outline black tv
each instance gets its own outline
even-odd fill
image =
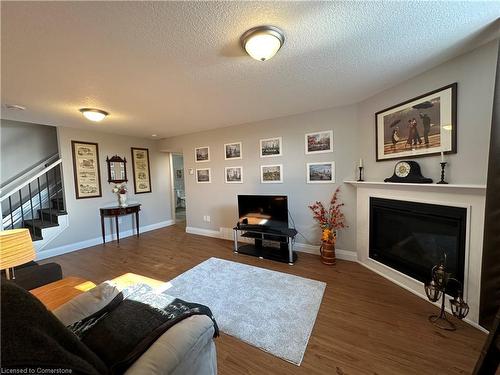
[[[287,196],[279,195],[238,195],[238,207],[239,215],[238,226],[244,228],[259,228],[273,230],[279,230],[284,228],[288,228],[288,211]]]

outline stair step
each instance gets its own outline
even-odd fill
[[[64,209],[60,209],[58,212],[57,208],[47,209],[49,208],[45,208],[43,209],[39,209],[37,210],[39,214],[42,213],[55,216],[67,215],[67,213]]]
[[[32,228],[30,227],[39,228],[45,228],[54,227],[60,225],[57,223],[51,223],[50,221],[44,220],[36,219],[32,221],[33,220],[27,219],[29,220],[25,221],[25,227]]]
[[[34,235],[33,234],[31,235],[33,243],[34,241],[38,241],[43,240],[43,237],[38,235]]]

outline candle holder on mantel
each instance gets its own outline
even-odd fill
[[[441,168],[441,180],[436,184],[447,184],[449,183],[445,181],[445,168],[447,164],[447,162],[440,162]]]
[[[432,268],[430,282],[424,284],[425,291],[427,296],[430,301],[435,302],[441,298],[441,307],[439,315],[433,315],[429,316],[429,321],[439,328],[451,331],[457,330],[455,324],[448,319],[445,309],[445,299],[448,288],[450,282],[454,282],[458,285],[457,292],[457,296],[452,300],[450,300],[450,307],[453,315],[461,320],[466,317],[469,311],[469,307],[462,297],[462,283],[456,279],[451,277],[451,273],[446,272],[446,254],[445,252],[443,258],[440,263]]]
[[[359,171],[359,180],[358,178],[357,182],[362,182],[364,181],[362,177],[362,175],[363,167],[361,166],[358,167]]]

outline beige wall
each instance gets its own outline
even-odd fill
[[[37,164],[49,156],[58,152],[57,137],[56,127],[1,119],[0,122],[1,151],[0,156],[1,161],[0,172],[0,182],[3,183],[23,171]]]
[[[307,206],[317,200],[327,203],[336,187],[342,185],[342,181],[353,177],[359,153],[356,138],[357,126],[356,110],[354,106],[333,109],[292,116],[177,137],[161,141],[160,149],[167,151],[178,151],[184,153],[185,182],[187,201],[187,226],[197,228],[219,231],[220,228],[231,228],[237,223],[237,194],[284,194],[289,196],[289,209],[299,231],[303,236],[297,238],[298,242],[309,244],[318,244],[319,232]],[[333,129],[334,139],[334,152],[314,155],[305,155],[304,138],[306,133],[314,131]],[[306,184],[306,162],[336,161],[336,184]],[[338,249],[355,250],[354,224],[355,220],[355,204],[354,193],[344,188],[342,192],[342,199],[346,203],[345,210],[350,227],[339,234]],[[279,136],[283,137],[283,157],[259,158],[259,139]],[[260,165],[283,164],[283,184],[260,184]],[[225,166],[243,166],[244,184],[225,184],[224,179],[224,170]],[[223,145],[230,142],[242,142],[243,160],[224,161]],[[212,171],[212,184],[197,184],[194,175],[189,175],[188,169],[210,167]],[[210,146],[211,160],[206,163],[194,163],[194,148],[199,146]],[[211,223],[202,221],[205,215],[211,215]]]
[[[142,209],[140,215],[140,227],[146,227],[156,225],[164,225],[171,219],[170,196],[170,182],[169,159],[168,154],[162,153],[157,150],[157,142],[139,138],[61,127],[58,127],[60,154],[63,161],[62,165],[66,198],[66,202],[70,225],[65,231],[45,248],[42,252],[49,251],[76,243],[92,244],[92,240],[101,238],[101,230],[99,208],[109,204],[117,203],[116,195],[111,192],[112,185],[108,183],[106,156],[110,157],[116,154],[127,158],[128,199],[142,204]],[[99,144],[100,171],[102,190],[102,198],[76,199],[75,193],[71,144],[71,140],[94,142]],[[133,178],[131,159],[131,146],[149,148],[152,189],[152,193],[134,195]],[[131,230],[132,216],[124,216],[120,225],[120,231]],[[107,234],[116,232],[110,219],[106,219],[106,230]]]
[[[458,85],[457,91],[458,153],[446,156],[447,161],[446,178],[450,183],[461,184],[486,184],[487,163],[492,112],[498,41],[493,41],[471,52],[454,59],[373,97],[359,104],[359,148],[365,163],[366,179],[371,180],[381,180],[392,175],[396,160],[375,162],[375,113],[388,107],[457,81]],[[432,178],[437,182],[440,178],[440,156],[430,156],[414,159],[420,164],[424,176]]]
[[[497,40],[452,60],[397,86],[380,93],[357,105],[320,111],[198,133],[161,140],[160,150],[184,152],[187,205],[187,226],[215,231],[233,226],[237,219],[237,194],[287,194],[289,198],[289,207],[299,231],[304,237],[299,236],[298,241],[305,243],[318,243],[319,233],[306,205],[316,200],[327,201],[336,186],[342,186],[342,199],[346,203],[345,210],[350,227],[339,235],[338,248],[352,251],[356,250],[355,233],[355,188],[341,184],[345,180],[354,178],[358,161],[361,156],[365,164],[365,179],[381,181],[392,174],[395,161],[375,162],[375,125],[374,114],[380,110],[454,82],[458,82],[458,154],[447,157],[449,164],[446,175],[450,182],[460,184],[486,184],[488,146],[491,123],[494,81],[497,52]],[[336,161],[336,185],[312,185],[305,182],[305,162]],[[334,129],[334,154],[304,155],[304,134],[311,131]],[[260,159],[258,152],[258,139],[282,135],[284,144],[283,157]],[[284,164],[284,184],[260,184],[259,170],[260,164]],[[440,174],[439,157],[425,157],[416,159],[422,166],[423,173],[437,181]],[[244,169],[244,184],[224,184],[224,166],[241,165]],[[243,160],[225,161],[223,155],[223,143],[243,141]],[[188,168],[212,167],[212,184],[197,184],[193,175],[187,173]],[[207,163],[194,163],[194,147],[209,145],[211,152],[211,161]],[[211,215],[211,223],[202,221],[205,215]]]

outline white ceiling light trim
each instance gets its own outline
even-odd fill
[[[284,41],[284,33],[278,28],[273,26],[265,25],[253,28],[247,31],[242,35],[241,40],[242,46],[249,55],[256,60],[261,61],[266,61],[273,57],[283,45]]]
[[[105,111],[99,109],[89,108],[82,108],[79,110],[83,115],[84,117],[91,121],[98,122],[102,121],[105,117],[109,115],[109,113]]]

